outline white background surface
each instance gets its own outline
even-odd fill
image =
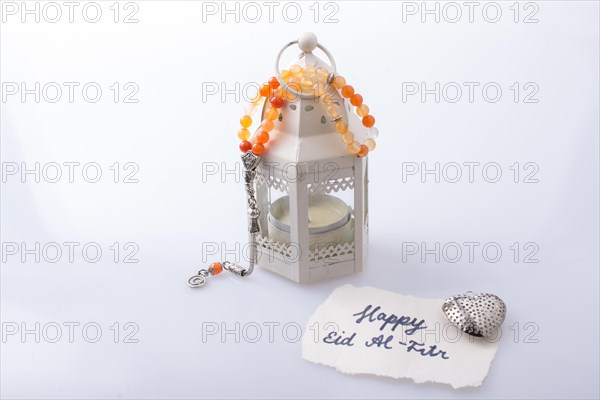
[[[81,16],[82,2],[70,24],[66,15],[56,24],[6,15],[1,28],[1,82],[41,82],[97,82],[104,90],[98,103],[87,103],[77,89],[73,104],[65,96],[57,103],[10,96],[1,103],[1,154],[4,171],[12,163],[98,163],[104,172],[99,183],[87,183],[79,172],[71,184],[65,175],[57,184],[9,175],[2,186],[2,220],[1,317],[4,329],[63,326],[61,339],[50,344],[55,332],[48,329],[37,341],[34,334],[5,336],[1,348],[1,396],[7,398],[194,398],[198,397],[351,398],[599,398],[598,199],[598,2],[536,1],[538,23],[523,23],[524,2],[516,24],[510,2],[499,2],[503,14],[498,23],[485,22],[480,2],[471,24],[464,3],[460,22],[402,14],[401,2],[337,2],[336,24],[322,21],[333,9],[321,4],[317,23],[310,3],[301,3],[302,20],[289,24],[276,7],[273,24],[268,21],[267,7],[259,2],[264,15],[258,23],[204,15],[201,2],[138,1],[137,24],[113,23],[112,2],[98,2],[104,12],[99,23],[87,23]],[[235,134],[245,101],[211,95],[203,102],[203,82],[225,83],[229,89],[271,77],[274,58],[282,45],[311,29],[334,55],[340,72],[360,91],[374,114],[381,133],[376,151],[370,156],[370,241],[367,267],[356,276],[301,287],[260,269],[246,280],[224,273],[201,290],[189,290],[184,281],[202,265],[203,243],[246,243],[243,187],[233,175],[203,177],[203,168],[217,162],[232,170],[240,158]],[[495,292],[506,301],[508,313],[497,357],[482,387],[456,391],[447,386],[342,374],[302,360],[294,326],[302,325],[334,288],[345,283],[373,286],[406,294],[441,299],[466,290]],[[86,262],[78,246],[72,264],[66,254],[56,263],[6,253],[8,242],[45,245],[52,242],[98,243],[104,253],[98,263]],[[414,95],[402,102],[403,82],[425,82],[428,88],[452,82],[479,82],[471,103],[466,89],[457,103]],[[436,164],[481,162],[470,184],[465,166],[459,183],[414,175],[402,180],[402,163]],[[402,252],[411,243],[442,246],[451,243],[478,242],[472,263],[466,249],[457,263]],[[115,82],[138,84],[137,104],[114,103],[109,87]],[[137,163],[139,183],[114,183],[111,164]],[[536,83],[538,103],[513,102],[513,83]],[[115,264],[111,244],[137,243],[139,263],[123,263],[124,250]],[[496,104],[484,100],[480,88],[488,82],[496,82],[504,91]],[[233,330],[239,322],[239,344],[234,335],[201,337],[211,323]],[[488,183],[481,174],[482,164],[498,163],[503,173],[498,183]],[[80,330],[85,323],[98,323],[103,334],[97,343],[87,343]],[[494,242],[503,250],[496,263],[485,261],[480,248]],[[123,343],[127,321],[138,325],[137,343]],[[523,183],[526,162],[537,164],[536,183]],[[255,337],[252,322],[262,326],[262,337],[254,344],[244,338]],[[79,323],[71,344],[65,322]],[[524,256],[537,246],[536,263],[524,263]],[[517,184],[510,166],[517,162],[522,167]],[[510,246],[517,241],[521,249],[516,262]],[[110,327],[120,323],[118,344]],[[271,344],[268,323],[276,323]]]

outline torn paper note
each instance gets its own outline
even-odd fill
[[[410,378],[419,383],[430,381],[449,384],[456,388],[467,386],[479,386],[487,374],[498,347],[497,339],[476,338],[460,331],[446,319],[441,309],[443,300],[424,299],[402,295],[369,287],[358,288],[351,285],[346,285],[336,289],[309,319],[302,343],[302,357],[308,361],[333,367],[344,373],[355,374],[371,374],[396,378]]]

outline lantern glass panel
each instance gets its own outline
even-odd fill
[[[309,223],[310,261],[312,267],[317,267],[334,264],[351,260],[353,256],[355,229],[354,210],[354,177],[351,170],[346,173],[332,170],[331,173],[320,171],[320,176],[311,178],[307,186]]]

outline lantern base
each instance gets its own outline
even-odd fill
[[[292,265],[286,265],[279,262],[262,262],[258,264],[261,267],[298,283],[306,283],[320,281],[328,279],[336,278],[356,273],[354,260],[310,269],[308,273],[308,279],[302,279],[298,269],[293,267]]]
[[[266,237],[262,236],[257,239],[258,245],[258,265],[263,268],[299,283],[314,282],[349,275],[362,271],[362,263],[355,258],[355,242],[348,242],[310,250],[308,256],[308,260],[300,260],[298,248],[285,243],[280,243]]]

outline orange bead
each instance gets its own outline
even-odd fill
[[[356,141],[351,142],[353,143],[348,144],[347,148],[350,153],[353,154],[357,154],[360,150],[360,144]]]
[[[360,157],[363,157],[367,155],[369,151],[369,148],[364,144],[362,144],[358,153],[356,154]]]
[[[300,84],[301,88],[306,91],[310,91],[313,87],[315,83],[314,82],[312,79],[306,77],[301,79]]]
[[[275,76],[274,76],[270,78],[268,82],[270,87],[271,86],[273,89],[277,89],[280,85],[280,83]]]
[[[237,134],[239,139],[245,141],[243,140],[248,140],[250,136],[250,133],[248,129],[244,128],[243,128],[239,130]]]
[[[284,101],[281,97],[277,96],[275,96],[270,99],[270,101],[271,105],[276,108],[280,108],[283,106],[284,102]]]
[[[342,137],[343,142],[347,144],[352,144],[350,143],[354,142],[354,136],[353,132],[347,131]]]
[[[327,108],[327,113],[330,118],[337,118],[341,116],[340,109],[336,104],[329,104],[329,106]]]
[[[259,156],[263,154],[265,150],[265,148],[263,144],[261,143],[254,143],[256,144],[252,145],[252,153],[257,156]]]
[[[345,134],[348,130],[348,123],[345,121],[341,119],[340,119],[335,122],[335,127],[337,132],[341,134]]]
[[[350,97],[350,101],[352,105],[357,107],[363,104],[363,97],[359,94],[355,94]]]
[[[259,92],[262,97],[268,97],[270,96],[271,88],[269,85],[266,85],[262,86]]]
[[[210,264],[209,271],[211,271],[213,275],[216,275],[221,273],[223,269],[222,264],[219,262],[214,262]]]
[[[270,137],[268,133],[264,131],[261,131],[257,136],[257,143],[259,143],[263,144],[268,142]]]
[[[278,118],[279,112],[277,109],[273,108],[269,108],[265,114],[265,117],[270,120],[274,120]]]
[[[361,118],[367,116],[369,113],[369,107],[365,104],[364,103],[362,104],[356,108],[356,111],[357,115],[361,117]]]
[[[365,127],[369,128],[374,126],[375,122],[375,118],[371,115],[366,115],[368,116],[363,117],[362,122]]]
[[[354,88],[350,85],[345,85],[341,90],[342,97],[349,98],[354,94]]]
[[[251,126],[252,124],[252,119],[249,115],[245,115],[240,118],[240,123],[242,127],[247,128]]]
[[[239,147],[242,152],[245,153],[250,150],[251,150],[252,146],[252,145],[249,141],[245,140],[241,142],[240,143]]]
[[[332,83],[333,87],[334,87],[339,90],[346,86],[346,80],[343,76],[339,75],[333,78]]]
[[[287,82],[291,76],[291,73],[289,71],[284,69],[285,70],[281,70],[280,75],[284,82]]]
[[[269,132],[273,130],[274,126],[274,125],[273,121],[268,119],[264,119],[261,124],[262,129],[266,132]]]

